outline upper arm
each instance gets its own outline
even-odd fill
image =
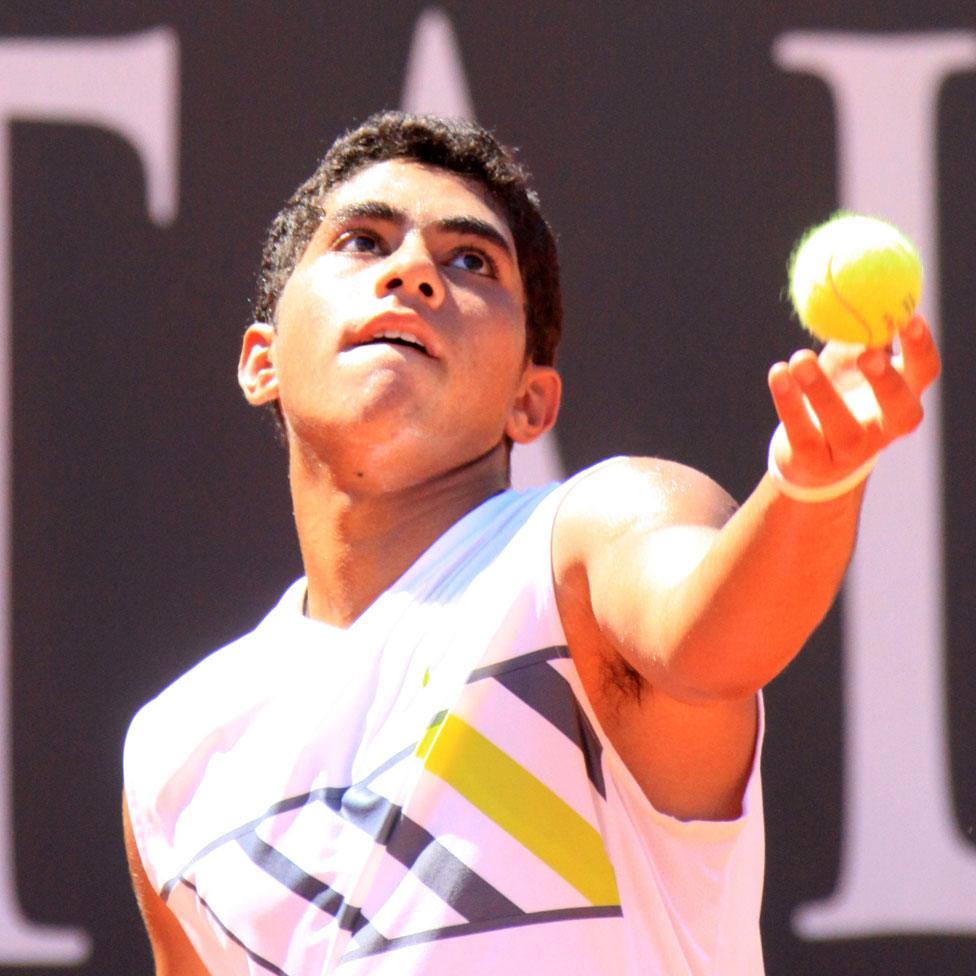
[[[672,596],[681,583],[692,573],[735,508],[733,500],[711,480],[689,468],[665,461],[629,459],[603,465],[574,485],[562,503],[553,531],[553,563],[557,602],[571,652],[585,690],[603,729],[653,804],[663,812],[685,819],[725,819],[737,816],[755,749],[758,713],[754,696],[718,701],[697,693],[671,654],[674,642]]]
[[[679,638],[675,630],[680,618],[671,602],[680,585],[694,572],[736,506],[731,497],[705,475],[683,465],[654,459],[622,459],[595,469],[573,486],[561,505],[554,528],[553,561],[558,596],[591,616],[606,644],[656,687],[678,698],[700,699],[694,688],[683,689],[681,675],[671,654]]]
[[[209,976],[207,971],[176,918],[153,887],[147,875],[138,851],[129,815],[126,798],[123,792],[123,822],[126,853],[133,886],[151,944],[155,965],[156,976]]]

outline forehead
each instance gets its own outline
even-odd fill
[[[514,249],[514,243],[508,223],[500,209],[491,200],[485,188],[476,181],[451,171],[413,161],[394,159],[370,164],[328,192],[321,203],[326,215],[360,202],[369,201],[384,202],[401,211],[413,222],[421,225],[457,216],[475,217],[493,225]]]

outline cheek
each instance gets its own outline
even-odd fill
[[[300,266],[289,279],[280,297],[276,316],[280,329],[289,330],[313,321],[326,320],[330,317],[330,296],[334,296],[335,289],[326,288],[321,271],[314,263],[308,266]]]
[[[288,307],[280,306],[274,358],[282,400],[285,404],[295,403],[304,398],[309,390],[321,385],[328,358],[327,338],[308,316],[298,313],[302,310],[292,305]]]
[[[524,309],[514,297],[499,298],[495,296],[490,298],[470,292],[455,298],[456,306],[453,312],[460,321],[467,323],[466,330],[473,346],[483,347],[481,354],[495,352],[501,355],[508,355],[514,350],[524,352],[526,338]]]
[[[516,377],[521,373],[526,347],[526,334],[522,316],[514,316],[500,321],[496,320],[480,332],[477,355],[480,364],[486,367],[490,366],[498,381]]]
[[[294,273],[285,287],[279,300],[276,318],[277,322],[278,370],[286,376],[299,377],[322,368],[326,356],[334,350],[338,329],[337,308],[342,305],[341,286],[326,287],[320,275],[314,275],[314,265],[309,269],[300,269]]]

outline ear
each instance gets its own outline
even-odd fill
[[[525,368],[520,389],[510,413],[505,432],[512,441],[526,445],[536,440],[554,425],[559,409],[561,394],[561,380],[554,367],[529,363]]]
[[[257,406],[276,400],[278,396],[278,380],[273,358],[275,335],[274,327],[269,323],[254,322],[249,326],[244,335],[240,360],[238,368],[238,380],[245,397],[251,405]]]

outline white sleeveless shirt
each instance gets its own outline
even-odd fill
[[[758,927],[763,868],[763,829],[757,749],[740,819],[729,822],[682,822],[654,810],[597,723],[568,652],[554,597],[550,552],[551,530],[565,486],[495,495],[454,525],[346,631],[303,617],[304,580],[297,581],[256,630],[205,659],[137,713],[127,736],[124,758],[125,787],[135,839],[150,881],[179,919],[205,965],[216,976],[358,974],[533,974],[631,974],[753,976],[763,973]]]

